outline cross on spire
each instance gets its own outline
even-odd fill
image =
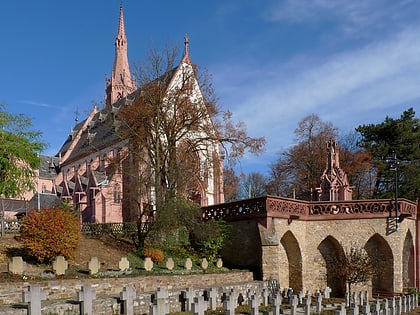
[[[185,34],[184,39],[184,56],[182,61],[187,63],[191,63],[189,56],[189,38],[188,34]]]

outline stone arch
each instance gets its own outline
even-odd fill
[[[296,292],[302,291],[303,287],[302,282],[302,257],[300,248],[298,242],[296,238],[291,231],[287,231],[283,236],[280,241],[286,253],[287,259],[289,283],[289,287],[293,289]]]
[[[414,275],[414,243],[412,234],[410,230],[408,230],[405,238],[403,247],[402,252],[403,274],[403,287],[406,288],[411,288],[415,286]]]
[[[338,267],[335,262],[340,261],[345,255],[344,250],[339,242],[332,236],[328,236],[319,244],[318,249],[322,256],[324,260],[326,271],[326,280],[327,284],[332,290],[332,295],[336,297],[342,297],[345,295],[346,285],[344,279],[340,279],[337,275],[333,270]]]
[[[364,247],[369,256],[373,261],[375,267],[374,274],[372,281],[372,293],[373,297],[379,294],[386,293],[390,293],[394,292],[394,260],[392,251],[387,241],[380,235],[376,233],[368,240]]]

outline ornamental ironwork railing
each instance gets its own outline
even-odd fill
[[[130,235],[133,233],[137,232],[137,222],[125,222],[123,223],[81,223],[81,232],[86,235],[98,237],[102,236],[117,235]],[[16,233],[20,232],[22,221],[18,220],[6,220],[4,223],[4,228],[6,233]],[[1,224],[0,227],[1,230]]]
[[[279,197],[267,196],[263,197],[243,200],[235,202],[214,205],[212,206],[203,207],[203,218],[206,220],[213,219],[237,220],[260,217],[277,217],[281,218],[309,220],[330,219],[347,219],[357,217],[364,217],[368,218],[392,216],[395,215],[395,200],[390,199],[374,200],[361,200],[339,201],[317,202],[309,202]],[[415,218],[417,207],[416,203],[403,199],[398,199],[398,214],[400,218]]]

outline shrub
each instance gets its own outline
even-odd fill
[[[29,255],[35,258],[38,262],[45,263],[49,263],[58,256],[61,255],[68,259],[73,259],[80,240],[80,225],[77,213],[68,208],[63,205],[55,208],[38,210],[31,211],[27,217],[23,221],[21,231],[21,239]]]
[[[225,221],[212,219],[211,220],[199,225],[199,228],[194,231],[195,242],[195,246],[203,258],[205,257],[210,263],[214,263],[217,259],[225,241],[230,235],[230,227]]]
[[[163,252],[159,249],[149,248],[147,248],[144,253],[145,258],[146,257],[150,257],[153,262],[159,264],[163,262],[164,260],[164,256]]]

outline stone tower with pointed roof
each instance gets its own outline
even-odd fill
[[[327,160],[327,165],[321,177],[321,182],[320,187],[316,189],[318,194],[318,201],[331,201],[348,200],[352,200],[352,188],[349,184],[346,173],[340,168],[339,159],[339,155],[338,146],[335,140],[330,139],[327,144],[328,155]]]
[[[115,41],[115,58],[112,73],[110,78],[106,78],[106,106],[109,106],[124,97],[130,94],[136,90],[136,83],[134,79],[132,79],[128,61],[127,50],[128,41],[125,32],[123,9],[122,5],[120,5],[120,11],[118,31]]]

